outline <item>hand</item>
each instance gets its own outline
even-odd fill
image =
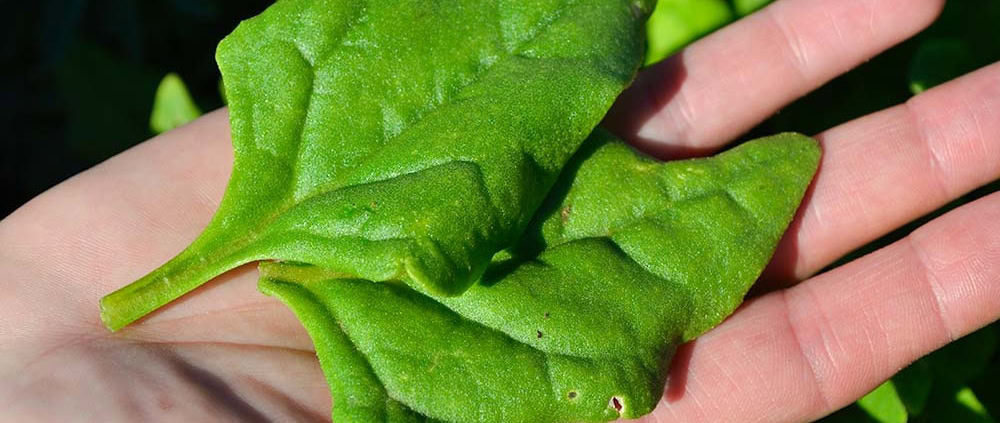
[[[664,399],[651,421],[807,421],[849,403],[919,356],[998,318],[1000,293],[1000,196],[994,195],[954,210],[901,241],[862,259],[791,287],[839,256],[1000,175],[1000,123],[994,118],[1000,97],[1000,64],[928,92],[905,105],[851,122],[820,135],[826,154],[817,180],[762,283],[765,294],[750,301],[720,327],[684,347],[675,362]],[[226,115],[222,110],[134,148],[48,191],[0,222],[0,382],[0,410],[13,421],[178,421],[328,421],[331,401],[309,339],[288,309],[257,292],[254,266],[237,269],[132,326],[112,335],[101,326],[97,305],[103,295],[143,275],[187,245],[207,223],[220,200],[233,159]],[[644,149],[669,156],[710,152],[786,104],[930,23],[942,1],[877,0],[868,1],[781,0],[770,7],[703,40],[667,62],[645,72],[615,108],[606,123]]]
[[[841,125],[818,135],[825,153],[817,177],[771,264],[753,291],[767,293],[750,299],[722,325],[682,348],[674,360],[665,395],[649,422],[798,422],[814,420],[853,402],[917,358],[1000,318],[1000,192],[967,204],[928,223],[904,239],[853,262],[817,276],[811,276],[848,253],[1000,176],[1000,64],[995,64],[917,96],[904,104]],[[717,32],[643,74],[618,103],[605,123],[646,152],[663,157],[698,155],[713,151],[777,111],[781,107],[929,23],[941,9],[943,1],[865,1],[781,0],[764,10]]]

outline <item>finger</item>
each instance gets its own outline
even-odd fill
[[[221,197],[232,164],[232,157],[226,112],[214,112],[184,127],[154,138],[62,183],[29,202],[0,223],[0,266],[5,273],[2,320],[18,316],[18,321],[0,321],[0,336],[36,332],[57,322],[75,327],[99,325],[97,302],[100,296],[140,276],[178,252],[194,238],[209,220]]]
[[[824,157],[811,194],[804,203],[798,219],[780,244],[776,256],[762,281],[772,287],[799,280],[823,268],[845,254],[901,226],[942,206],[968,192],[1000,177],[1000,70],[998,63],[917,96],[904,104],[842,125],[819,136],[823,146]]]
[[[994,194],[955,210],[929,223],[897,243],[789,289],[769,294],[751,302],[718,327],[693,343],[684,386],[670,386],[652,421],[662,422],[685,421],[753,421],[786,422],[812,421],[855,400],[919,357],[1000,317],[1000,194]]]
[[[943,6],[944,0],[781,0],[701,40],[664,62],[641,73],[635,84],[620,97],[605,123],[621,136],[654,155],[673,157],[705,152],[716,148],[754,126],[788,103],[912,35],[933,21]]]

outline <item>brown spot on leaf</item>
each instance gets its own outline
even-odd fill
[[[537,338],[541,338],[543,337],[543,333],[540,331],[536,331],[537,335]]]
[[[566,207],[561,210],[560,214],[562,222],[565,223],[567,222],[570,214],[572,210],[572,206],[568,205]]]
[[[617,396],[613,396],[611,399],[610,404],[619,414],[623,411],[623,406],[621,402]]]
[[[567,395],[568,398],[571,399],[575,399],[577,396],[577,392],[575,391],[569,391]]]
[[[549,312],[545,312],[544,314],[544,318],[548,319],[550,317],[550,313]]]

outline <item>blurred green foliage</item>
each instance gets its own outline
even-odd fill
[[[854,422],[867,423],[919,422],[996,423],[994,416],[1000,415],[1000,358],[997,353],[997,340],[1000,335],[1000,326],[996,323],[956,341],[912,364],[856,403],[822,420],[826,423]]]
[[[710,32],[732,21],[736,16],[730,3],[725,0],[658,0],[657,6],[650,18],[647,27],[647,54],[645,62],[647,65],[657,62],[701,36]]]
[[[772,0],[658,0],[658,4],[647,25],[647,48],[646,65],[657,62],[697,39],[727,24],[740,17],[745,16],[767,5]]]
[[[156,91],[150,119],[150,129],[155,133],[162,133],[183,125],[199,117],[202,113],[191,97],[189,91],[181,78],[175,73],[168,73],[161,81]]]
[[[906,407],[901,400],[894,383],[890,380],[881,385],[864,397],[857,401],[857,405],[876,420],[885,423],[906,423],[908,416],[908,412]]]

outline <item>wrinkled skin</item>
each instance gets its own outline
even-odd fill
[[[1000,194],[991,195],[939,217],[903,240],[831,272],[809,277],[839,256],[1000,176],[1000,123],[995,118],[1000,98],[1000,65],[993,65],[923,94],[901,106],[850,122],[819,135],[826,154],[813,188],[752,299],[722,325],[681,349],[662,401],[648,421],[810,421],[846,405],[916,358],[1000,317]],[[329,393],[304,331],[283,304],[256,292],[256,270],[244,266],[134,325],[112,335],[101,326],[96,305],[99,297],[168,259],[196,236],[216,208],[229,173],[231,156],[225,112],[217,112],[128,151],[48,191],[0,222],[0,409],[10,421],[324,421],[329,419]],[[703,40],[661,66],[647,70],[619,102],[606,123],[647,151],[664,156],[696,155],[713,151],[790,101],[929,24],[942,1],[883,0],[866,2],[829,2],[821,0],[780,0],[774,5]]]

